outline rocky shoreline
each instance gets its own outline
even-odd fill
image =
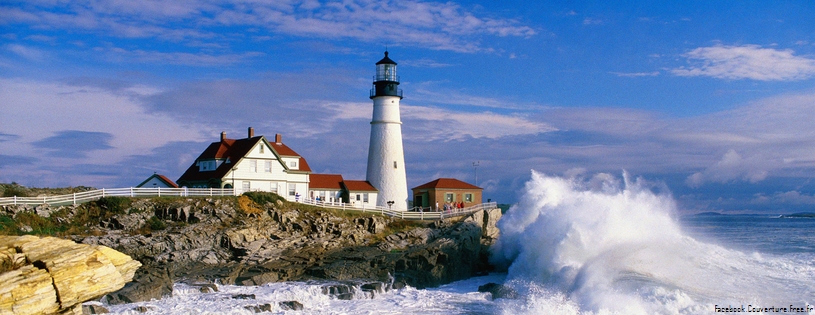
[[[201,286],[202,290],[211,290],[213,283],[244,285],[260,285],[272,282],[322,280],[336,281],[334,285],[326,285],[324,293],[340,298],[350,298],[349,294],[374,294],[407,285],[418,288],[433,287],[492,271],[488,261],[488,249],[499,236],[495,225],[501,216],[501,209],[480,211],[464,217],[431,222],[409,222],[375,214],[347,213],[274,200],[259,204],[236,198],[176,198],[171,200],[138,199],[117,214],[99,219],[90,236],[70,236],[77,243],[107,246],[130,256],[144,265],[136,272],[134,279],[119,291],[107,295],[103,300],[112,304],[137,302],[171,296],[173,284],[179,282]],[[74,206],[67,214],[80,215],[83,210]],[[7,208],[6,212],[27,211]],[[38,209],[41,214],[53,209]],[[144,228],[155,224],[154,229]]]
[[[53,237],[27,236],[0,236],[0,314],[81,314],[81,303],[120,289],[133,279],[134,274],[141,264],[128,256],[104,246],[87,245]]]

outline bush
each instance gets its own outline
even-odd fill
[[[147,220],[146,224],[149,229],[153,231],[157,231],[166,229],[167,226],[165,222],[157,217],[156,216],[152,216],[151,218]]]
[[[13,197],[15,196],[20,197],[26,197],[30,195],[27,188],[16,183],[10,184],[3,184],[2,187],[3,192],[2,197]]]
[[[113,196],[111,197],[102,197],[96,201],[96,205],[100,207],[104,212],[112,214],[121,214],[126,213],[126,210],[129,209],[132,203],[132,198],[126,197],[119,197]]]
[[[243,193],[243,196],[246,196],[257,204],[262,206],[269,202],[275,205],[278,200],[287,201],[282,197],[275,193],[269,192],[262,192],[256,191],[254,192],[247,192]]]

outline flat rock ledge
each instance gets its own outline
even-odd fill
[[[0,315],[45,314],[82,314],[81,303],[100,297],[105,294],[119,290],[132,280],[141,263],[124,254],[105,246],[97,245],[78,244],[72,241],[52,237],[20,236],[0,236]]]

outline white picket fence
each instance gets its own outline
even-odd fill
[[[104,197],[118,196],[123,197],[151,197],[174,196],[184,197],[201,196],[231,196],[235,194],[233,188],[218,189],[220,188],[123,188],[105,189],[101,189],[70,194],[54,196],[32,197],[10,197],[0,198],[0,206],[7,205],[41,205],[45,204],[53,206],[75,205],[95,200]]]
[[[56,206],[75,205],[95,200],[104,197],[118,196],[123,197],[152,197],[175,196],[179,197],[234,196],[237,192],[231,188],[220,189],[216,188],[115,188],[113,189],[102,189],[57,196],[29,197],[10,197],[0,198],[0,206],[11,205],[45,205]],[[437,220],[445,218],[467,215],[477,211],[497,208],[497,202],[490,202],[459,209],[436,212],[400,211],[381,207],[359,206],[343,203],[329,203],[307,199],[299,201],[302,203],[324,208],[346,211],[357,211],[365,213],[376,213],[408,220]]]
[[[323,202],[308,199],[300,202],[302,203],[320,207],[345,211],[356,211],[372,213],[376,213],[408,220],[436,220],[467,215],[479,211],[493,209],[497,208],[497,203],[493,202],[483,203],[460,209],[456,209],[444,211],[432,211],[428,212],[414,211],[405,211],[391,210],[386,207],[364,206],[356,206],[351,204]]]

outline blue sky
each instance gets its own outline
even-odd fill
[[[409,188],[443,176],[475,182],[473,162],[478,161],[478,184],[485,188],[485,197],[508,203],[516,202],[533,169],[547,174],[591,177],[599,173],[640,177],[673,194],[683,212],[784,212],[815,211],[815,6],[806,1],[595,2],[495,1],[440,2],[422,1],[81,1],[44,0],[0,2],[0,181],[39,187],[75,186],[130,187],[156,172],[175,179],[222,130],[232,137],[244,137],[250,125],[261,135],[283,134],[283,141],[306,158],[316,173],[341,173],[346,179],[364,179],[372,102],[367,98],[375,66],[386,47],[398,65],[404,92],[402,115]]]

